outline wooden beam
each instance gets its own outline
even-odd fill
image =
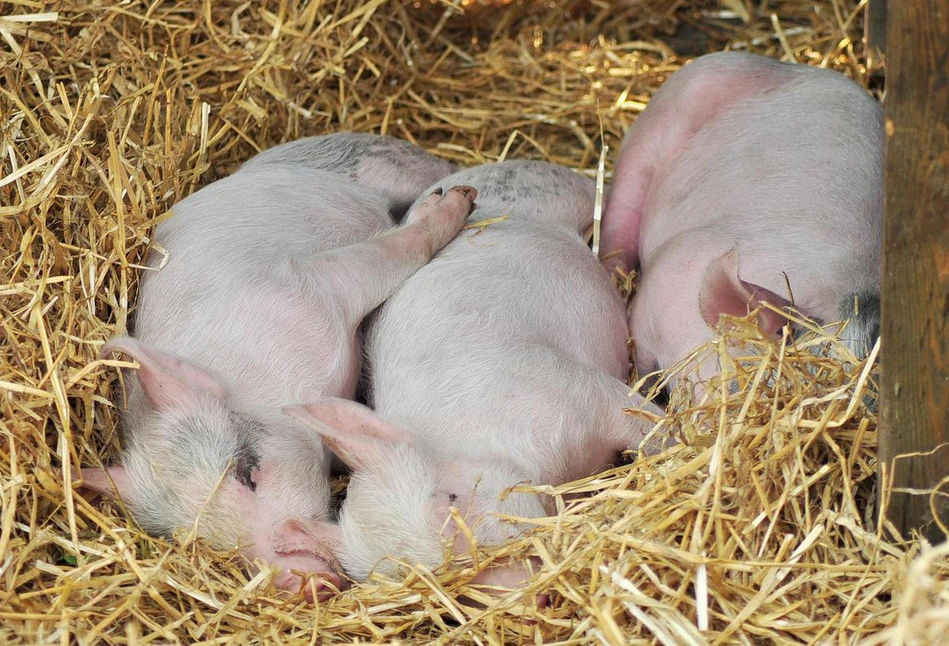
[[[931,514],[929,490],[949,474],[949,416],[949,7],[944,0],[903,0],[888,3],[887,32],[885,207],[884,217],[882,310],[880,463],[895,488],[888,504],[888,518],[903,532],[920,528],[932,539],[945,540]],[[949,485],[944,485],[936,498],[937,516],[949,527]]]

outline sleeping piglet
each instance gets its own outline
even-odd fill
[[[741,53],[720,53],[700,57],[671,76],[628,132],[618,160],[603,223],[603,257],[608,266],[634,267],[639,261],[642,276],[629,318],[639,372],[671,367],[714,336],[710,328],[718,323],[720,314],[743,315],[766,301],[779,309],[789,305],[825,323],[853,317],[842,337],[858,357],[867,354],[878,334],[881,249],[883,129],[882,107],[866,91],[840,73]],[[757,321],[765,332],[777,335],[787,319],[765,308]],[[718,372],[717,361],[699,367],[701,380]]]
[[[342,582],[333,552],[339,529],[328,520],[330,498],[329,457],[317,435],[280,411],[291,402],[353,396],[362,358],[356,330],[362,319],[462,229],[476,193],[467,186],[432,193],[415,203],[403,226],[393,229],[390,211],[406,208],[433,182],[451,172],[451,165],[397,139],[363,134],[338,134],[300,140],[266,151],[246,163],[237,173],[204,188],[173,207],[174,217],[158,226],[154,237],[168,251],[167,265],[145,272],[139,296],[134,338],[120,337],[107,342],[104,353],[125,353],[141,365],[128,382],[128,407],[122,416],[125,446],[120,465],[83,471],[83,486],[108,495],[114,486],[143,529],[161,536],[192,527],[218,549],[240,546],[246,555],[282,567],[276,586],[297,591],[306,580],[290,571],[320,573],[313,585],[322,598]]]
[[[367,338],[372,410],[346,400],[318,402],[287,411],[312,425],[353,472],[339,519],[342,537],[337,556],[347,573],[361,581],[372,571],[393,571],[389,555],[433,568],[444,561],[446,540],[454,539],[455,552],[471,548],[452,513],[455,508],[480,545],[502,544],[525,529],[499,518],[498,514],[529,518],[549,515],[549,501],[535,494],[514,492],[501,499],[502,492],[519,483],[556,485],[603,470],[623,450],[637,445],[653,424],[623,411],[631,405],[648,406],[639,396],[629,397],[625,309],[606,272],[580,236],[593,220],[594,183],[568,169],[541,162],[511,161],[464,170],[439,182],[439,189],[459,182],[478,189],[478,205],[471,218],[485,225],[464,231],[411,278],[382,306]],[[481,572],[474,583],[510,588],[527,576],[524,564],[509,563]]]

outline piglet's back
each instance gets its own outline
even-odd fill
[[[462,233],[386,302],[373,325],[367,345],[375,408],[383,415],[422,434],[455,434],[460,441],[484,436],[461,427],[475,419],[487,424],[483,407],[490,406],[499,431],[523,425],[538,414],[538,403],[522,387],[533,380],[532,370],[557,372],[561,360],[624,380],[627,372],[626,341],[628,336],[625,309],[606,272],[578,233],[592,223],[593,182],[564,169],[534,162],[506,162],[497,168],[483,167],[452,175],[448,182],[463,181],[477,187],[479,195],[472,222],[508,217]],[[497,193],[494,184],[508,165],[539,166],[541,181],[535,182],[535,174],[521,173],[539,188],[508,191],[503,180]],[[557,401],[539,407],[547,411],[562,408]],[[536,389],[553,395],[560,388]]]

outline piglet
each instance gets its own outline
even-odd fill
[[[709,339],[721,314],[742,315],[766,302],[781,310],[790,305],[824,323],[851,318],[842,338],[857,356],[865,356],[874,343],[879,330],[883,149],[883,109],[865,90],[839,73],[743,53],[720,53],[700,57],[674,74],[658,92],[627,134],[618,160],[603,223],[603,262],[626,269],[641,263],[641,279],[629,318],[639,372],[671,367]],[[787,319],[766,307],[757,319],[764,332],[777,335]],[[700,381],[719,371],[714,359],[698,368]]]
[[[433,567],[444,561],[446,539],[454,539],[455,552],[470,549],[466,532],[459,530],[453,508],[480,545],[497,545],[517,536],[525,527],[500,519],[499,514],[524,518],[545,516],[552,512],[549,499],[530,493],[501,493],[516,484],[555,485],[597,472],[615,461],[619,452],[638,444],[653,424],[623,411],[631,405],[660,410],[629,394],[626,310],[607,274],[580,235],[592,223],[594,183],[568,169],[541,162],[511,161],[461,171],[439,182],[439,188],[462,182],[479,191],[473,224],[403,285],[382,307],[367,339],[372,410],[349,401],[325,401],[287,411],[313,426],[332,450],[354,470],[340,515],[341,539],[337,556],[348,574],[361,581],[373,570],[390,573],[395,567],[386,555]],[[509,563],[482,572],[474,583],[511,589],[528,575],[527,564]]]
[[[328,518],[330,498],[329,455],[316,435],[280,411],[283,406],[303,400],[354,396],[362,351],[356,335],[360,321],[461,229],[472,206],[474,191],[464,186],[433,192],[413,205],[403,226],[393,229],[390,211],[404,210],[428,185],[451,172],[452,166],[401,140],[364,134],[338,134],[305,139],[268,150],[246,163],[236,174],[211,184],[174,206],[172,219],[158,226],[154,237],[167,251],[167,264],[156,272],[159,257],[143,275],[134,338],[120,337],[105,344],[104,353],[124,353],[141,365],[128,382],[128,406],[122,416],[125,446],[120,465],[83,471],[83,486],[109,495],[112,483],[144,530],[160,536],[191,528],[219,549],[240,546],[250,559],[259,558],[283,569],[274,583],[281,588],[297,591],[306,580],[293,572],[318,573],[314,585],[321,598],[342,584],[334,553],[340,531]]]

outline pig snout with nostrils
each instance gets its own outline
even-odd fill
[[[622,146],[603,222],[602,256],[609,267],[634,268],[639,261],[642,278],[632,306],[630,324],[640,373],[671,367],[709,339],[721,314],[743,315],[765,302],[780,309],[790,305],[825,323],[852,318],[842,337],[858,357],[867,354],[878,335],[882,204],[883,126],[881,106],[857,84],[836,72],[800,65],[785,64],[752,54],[722,53],[701,57],[673,74],[634,123]],[[758,326],[775,335],[787,321],[779,313],[763,308]],[[703,380],[719,371],[717,365],[705,364],[699,370]]]
[[[230,177],[211,184],[174,207],[174,217],[159,226],[154,237],[167,252],[167,264],[145,272],[139,296],[134,338],[120,337],[105,344],[105,354],[124,353],[141,366],[127,378],[128,405],[122,416],[125,446],[120,465],[83,471],[83,486],[110,495],[114,486],[144,529],[160,536],[193,529],[217,548],[240,547],[246,556],[281,567],[277,587],[298,591],[310,573],[317,574],[311,587],[323,598],[342,585],[335,554],[340,530],[330,519],[329,457],[319,437],[280,410],[296,401],[353,396],[362,354],[356,331],[362,319],[460,230],[472,206],[475,190],[459,185],[417,201],[400,227],[392,228],[391,210],[405,209],[428,185],[451,172],[451,166],[402,141],[373,135],[341,134],[302,140],[263,152]]]
[[[337,556],[348,574],[361,581],[373,570],[392,572],[395,566],[386,556],[434,568],[444,561],[447,539],[455,553],[473,549],[466,526],[478,547],[508,542],[530,527],[530,519],[551,514],[550,501],[534,493],[507,490],[518,484],[555,485],[594,473],[613,463],[619,451],[638,445],[652,425],[648,419],[623,413],[627,406],[649,406],[626,386],[628,332],[624,306],[605,271],[580,236],[593,221],[594,183],[568,169],[545,163],[511,161],[464,170],[441,181],[439,187],[462,182],[478,189],[478,206],[471,219],[487,223],[463,232],[384,303],[367,337],[371,403],[376,410],[336,399],[288,409],[290,415],[313,426],[337,455],[354,469],[340,516],[341,540]],[[537,561],[504,563],[480,573],[474,584],[511,588],[527,576]]]

